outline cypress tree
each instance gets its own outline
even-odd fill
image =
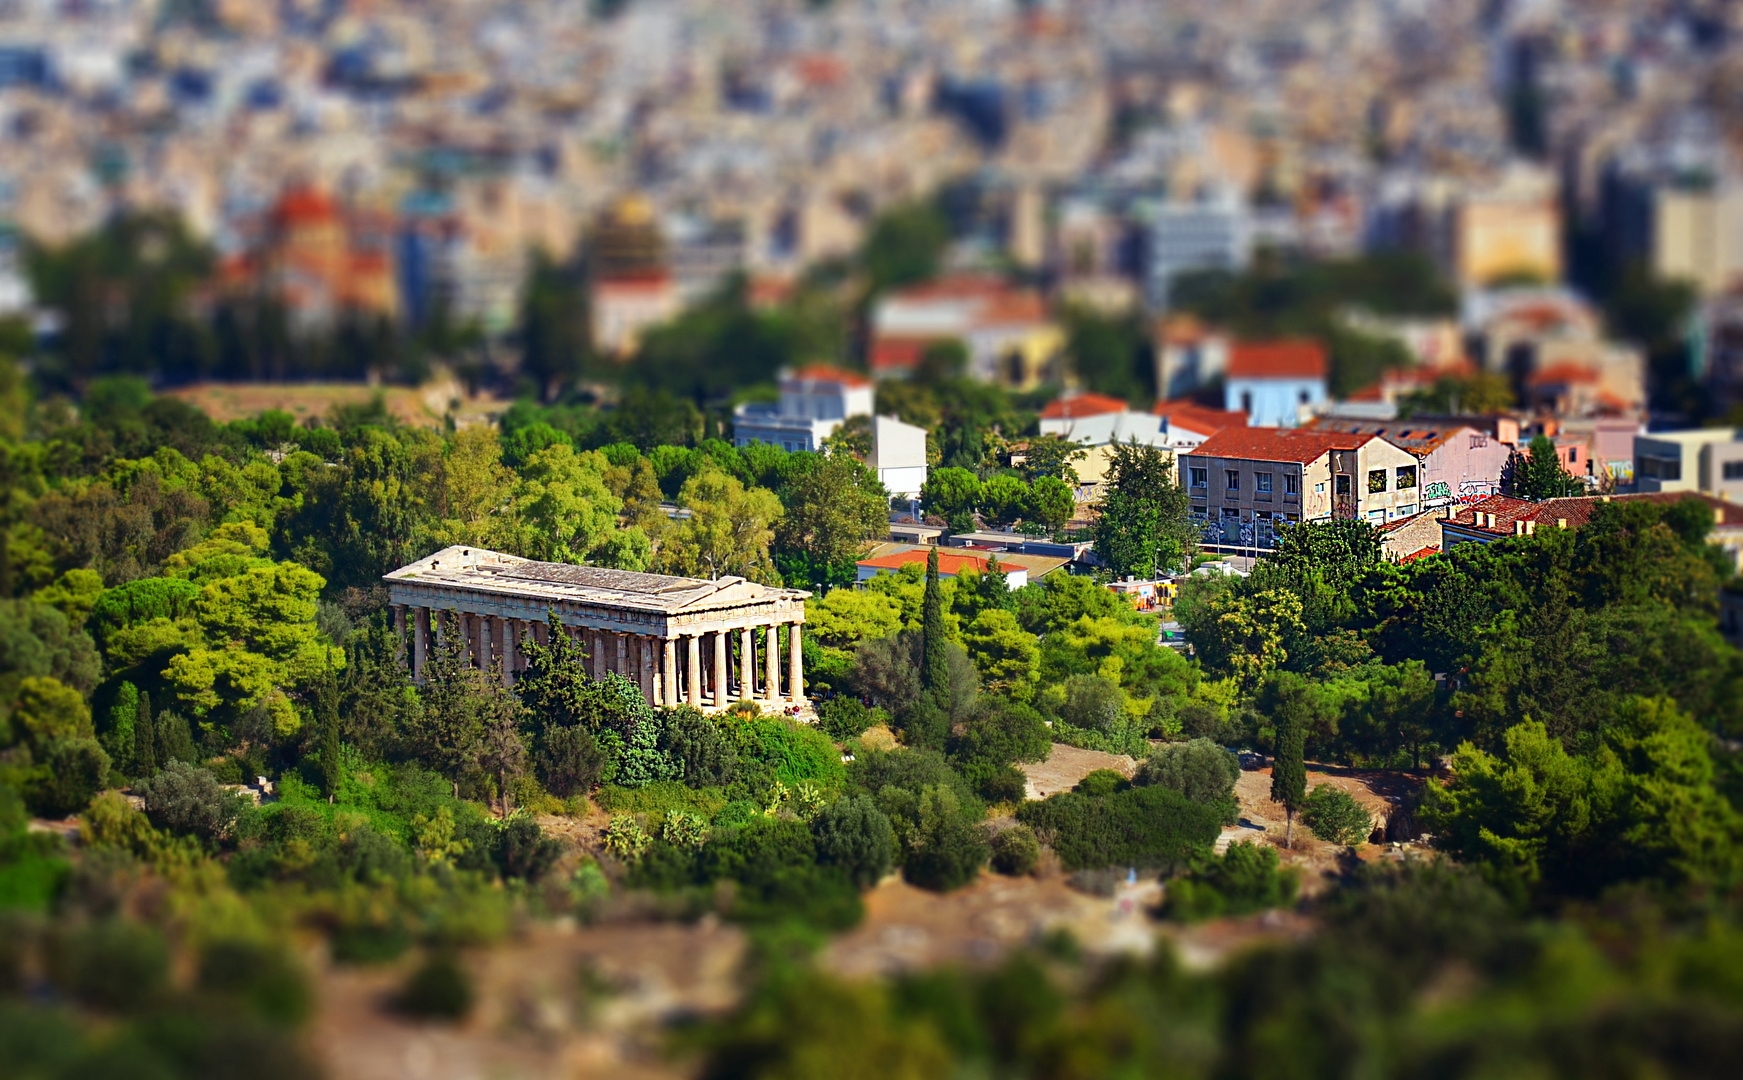
[[[137,719],[139,690],[132,682],[123,682],[118,689],[110,713],[109,729],[102,739],[105,750],[110,754],[113,769],[125,775],[132,776],[135,768],[134,756],[135,728]]]
[[[1287,817],[1285,846],[1292,849],[1292,833],[1294,816],[1305,800],[1305,780],[1304,748],[1305,730],[1293,707],[1284,707],[1276,717],[1276,738],[1271,799],[1284,805]]]
[[[137,702],[133,733],[133,769],[139,778],[148,779],[156,775],[156,736],[148,693],[140,691],[137,696]]]
[[[939,571],[938,551],[935,546],[929,553],[923,607],[922,636],[922,688],[935,700],[943,697],[948,690],[949,676]]]
[[[315,710],[320,740],[320,758],[323,792],[331,805],[334,800],[341,773],[341,738],[338,689],[330,664],[316,692]]]

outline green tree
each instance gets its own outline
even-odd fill
[[[896,851],[895,835],[889,819],[868,795],[844,797],[824,808],[811,824],[818,855],[824,864],[840,866],[857,886],[863,889],[873,887],[890,870]]]
[[[1343,845],[1359,844],[1367,838],[1373,829],[1373,821],[1367,810],[1351,794],[1327,781],[1316,786],[1303,802],[1301,814],[1303,821],[1320,840]]]
[[[861,256],[873,292],[923,281],[935,275],[950,235],[948,222],[937,208],[927,203],[912,203],[890,210],[877,220],[870,231]]]
[[[989,692],[1008,696],[1020,701],[1032,700],[1039,671],[1039,646],[1034,636],[1021,628],[1013,612],[990,608],[981,612],[963,631],[964,646],[981,674],[983,688]]]
[[[1219,808],[1225,824],[1234,824],[1240,813],[1234,794],[1235,785],[1240,776],[1240,765],[1235,755],[1207,738],[1198,738],[1182,743],[1169,743],[1159,748],[1141,765],[1133,780],[1134,785],[1154,784],[1167,787],[1194,801]]]
[[[930,698],[937,698],[949,684],[949,668],[946,649],[947,643],[943,612],[943,602],[939,579],[939,560],[937,548],[933,547],[928,553],[922,624],[921,690]]]
[[[1186,492],[1175,480],[1172,456],[1160,448],[1136,444],[1135,440],[1129,444],[1109,447],[1110,459],[1094,526],[1095,550],[1116,578],[1131,575],[1153,578],[1167,570],[1186,565],[1194,546]]]
[[[590,563],[634,570],[646,569],[650,555],[647,535],[638,527],[622,528],[618,519],[624,503],[608,488],[605,477],[610,464],[602,454],[594,451],[577,453],[569,444],[555,444],[533,454],[508,492],[506,509],[489,533],[496,545],[512,553],[544,561]]]
[[[440,630],[438,642],[426,664],[424,685],[419,689],[420,707],[409,719],[407,741],[412,754],[433,770],[449,779],[457,799],[461,780],[477,760],[483,725],[479,704],[481,694],[480,675],[469,663],[458,627],[457,613],[437,614],[446,624]]]
[[[854,562],[869,542],[888,531],[889,495],[872,471],[843,451],[817,455],[814,464],[789,481],[784,497],[785,511],[776,530],[776,547],[786,554],[803,556],[811,584],[851,583],[855,575]]]
[[[1273,717],[1276,733],[1272,783],[1270,797],[1272,801],[1282,804],[1286,811],[1286,847],[1293,848],[1293,825],[1296,814],[1304,804],[1306,796],[1306,772],[1304,759],[1305,725],[1298,709],[1287,705]]]
[[[479,770],[496,782],[499,801],[499,817],[506,821],[510,811],[511,783],[525,774],[528,754],[521,730],[524,709],[519,699],[503,685],[499,661],[481,680],[478,693],[478,734],[476,746],[476,762]]]
[[[136,717],[133,727],[134,738],[131,763],[134,774],[139,777],[148,779],[155,775],[157,770],[157,737],[149,695],[139,691],[136,701]]]
[[[1526,453],[1513,452],[1509,464],[1510,494],[1535,501],[1585,494],[1586,489],[1583,483],[1569,474],[1563,465],[1552,440],[1540,434],[1531,440]]]
[[[921,502],[928,514],[942,517],[948,521],[953,531],[972,531],[974,510],[983,500],[981,481],[971,470],[962,468],[945,467],[931,470],[921,490]]]
[[[551,399],[563,384],[579,376],[591,351],[587,294],[579,275],[556,263],[540,250],[532,256],[520,305],[518,329],[522,351],[522,370],[537,383],[542,398]]]
[[[734,574],[753,581],[771,583],[777,578],[769,549],[784,511],[774,493],[760,487],[747,490],[741,481],[717,468],[709,468],[692,475],[679,494],[679,503],[690,511],[690,515],[675,522],[663,534],[654,567],[662,572],[710,578]]]
[[[1033,481],[1023,509],[1023,515],[1027,521],[1046,526],[1049,530],[1058,531],[1069,522],[1076,509],[1075,492],[1066,482],[1056,477],[1042,476]]]
[[[1031,490],[1021,479],[1009,475],[997,475],[988,480],[981,486],[980,507],[984,516],[995,526],[1007,527],[1016,523],[1024,514],[1031,498]]]
[[[322,792],[332,804],[343,777],[339,688],[333,670],[329,667],[324,670],[315,690],[314,710],[319,740],[319,759],[322,781]]]

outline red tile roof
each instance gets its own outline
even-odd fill
[[[799,369],[791,373],[781,381],[823,381],[839,383],[846,386],[863,387],[872,385],[870,380],[860,373],[821,364],[814,364]]]
[[[1224,410],[1207,407],[1189,400],[1176,400],[1156,403],[1151,410],[1153,414],[1196,431],[1203,431],[1208,435],[1229,427],[1244,428],[1248,426],[1247,414],[1237,410]]]
[[[888,337],[880,336],[873,340],[870,351],[869,366],[874,374],[909,371],[917,367],[927,347],[937,339],[912,337]]]
[[[912,549],[901,552],[858,561],[857,566],[895,571],[912,564],[925,565],[928,559],[928,550]],[[971,555],[958,554],[939,550],[939,571],[941,576],[954,576],[966,570],[986,572],[990,559]]]
[[[1329,370],[1325,349],[1318,342],[1306,339],[1291,339],[1266,342],[1242,342],[1231,345],[1226,374],[1229,378],[1324,378]]]
[[[1603,496],[1585,496],[1553,499],[1535,503],[1502,495],[1490,495],[1449,515],[1445,522],[1468,532],[1478,532],[1496,536],[1515,536],[1517,522],[1530,521],[1537,528],[1557,528],[1559,521],[1566,521],[1568,528],[1577,529],[1588,523],[1596,505],[1605,500]],[[1672,493],[1640,493],[1611,496],[1614,501],[1647,500],[1659,503],[1674,503],[1686,498],[1696,498],[1706,503],[1713,509],[1715,526],[1734,527],[1743,526],[1743,507],[1711,496],[1692,492]],[[1494,514],[1494,523],[1478,523],[1479,515]]]
[[[1598,373],[1587,366],[1571,362],[1562,362],[1553,364],[1530,375],[1527,380],[1528,384],[1535,386],[1553,384],[1595,383],[1599,381]]]
[[[1056,399],[1045,406],[1040,414],[1041,418],[1050,420],[1069,419],[1123,412],[1129,408],[1127,401],[1109,396],[1086,392]]]
[[[1333,450],[1356,450],[1376,436],[1340,432],[1261,428],[1224,429],[1189,452],[1190,456],[1297,463],[1306,464]]]

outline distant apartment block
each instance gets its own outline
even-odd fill
[[[1561,213],[1553,174],[1516,165],[1499,176],[1494,183],[1465,191],[1456,198],[1450,217],[1450,243],[1446,252],[1449,275],[1464,287],[1483,287],[1508,278],[1531,278],[1549,285],[1561,281],[1563,272]]]
[[[1373,421],[1333,417],[1318,417],[1307,426],[1308,430],[1375,435],[1416,458],[1419,463],[1420,508],[1426,510],[1479,498],[1498,492],[1513,446],[1469,425],[1415,419],[1399,421]]]
[[[1728,427],[1636,435],[1634,442],[1634,483],[1638,492],[1698,492],[1743,504],[1743,430]]]
[[[869,365],[875,378],[910,376],[932,345],[958,340],[968,353],[968,375],[1015,389],[1029,389],[1058,378],[1065,341],[1064,329],[1050,319],[1041,295],[1033,289],[1015,287],[990,275],[962,274],[891,292],[880,299],[873,309]]]
[[[1241,271],[1249,261],[1252,244],[1252,217],[1242,197],[1232,189],[1218,188],[1194,200],[1167,201],[1151,207],[1145,277],[1147,298],[1152,307],[1166,310],[1172,299],[1176,280],[1185,273],[1203,270]]]
[[[873,414],[874,390],[869,380],[855,373],[823,366],[815,366],[782,375],[778,403],[742,403],[735,412],[734,440],[737,447],[760,441],[792,452],[816,450],[848,417]],[[924,452],[922,431],[922,465]]]

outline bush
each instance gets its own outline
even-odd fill
[[[1321,783],[1307,795],[1300,817],[1318,839],[1336,844],[1351,845],[1363,842],[1373,830],[1373,822],[1367,810],[1350,794],[1330,783]]]
[[[763,766],[772,780],[777,780],[791,788],[803,781],[810,781],[827,791],[839,791],[846,776],[840,752],[824,733],[811,725],[797,723],[788,717],[766,716],[753,718],[732,718],[724,721],[720,729],[735,743],[741,770],[747,761]]]
[[[679,849],[698,850],[705,845],[709,836],[709,828],[706,822],[696,815],[678,810],[670,810],[662,821],[660,836],[667,843]]]
[[[1135,785],[1157,785],[1169,788],[1196,802],[1217,807],[1225,825],[1239,821],[1239,806],[1233,792],[1241,773],[1238,756],[1207,739],[1199,738],[1187,742],[1169,744],[1158,749],[1141,765],[1133,781]]]
[[[1018,876],[1032,873],[1039,861],[1040,849],[1038,838],[1028,825],[1019,824],[995,835],[991,842],[992,857],[991,862],[993,869],[1002,874]]]
[[[604,849],[626,863],[636,863],[645,853],[651,840],[634,816],[620,813],[614,815],[608,825],[602,841]]]
[[[838,742],[844,742],[858,737],[871,727],[891,722],[889,716],[882,708],[869,708],[855,697],[843,695],[833,698],[823,703],[818,710],[821,729],[831,738]]]
[[[221,787],[209,771],[196,768],[180,761],[172,761],[154,778],[142,785],[147,816],[157,828],[180,835],[189,835],[207,843],[214,843],[227,833],[244,807],[249,805],[246,799]]]
[[[1122,790],[1100,797],[1073,791],[1022,804],[1017,811],[1018,820],[1033,827],[1042,841],[1050,844],[1068,869],[1097,869],[1110,866],[1173,867],[1185,865],[1192,856],[1207,851],[1222,829],[1217,812],[1164,787],[1152,786]]]
[[[115,1011],[131,1011],[152,1004],[168,988],[170,956],[166,944],[155,930],[113,917],[69,932],[56,944],[51,962],[54,979],[70,996],[91,1007]]]
[[[1231,845],[1222,857],[1208,856],[1196,861],[1190,873],[1169,885],[1164,911],[1169,917],[1192,920],[1244,914],[1282,906],[1293,902],[1299,887],[1299,878],[1293,869],[1280,869],[1277,852],[1270,847],[1243,841]]]
[[[737,748],[717,725],[694,708],[680,707],[663,711],[664,728],[662,742],[667,753],[678,767],[678,774],[684,784],[692,788],[721,787],[731,783],[737,771]]]
[[[587,793],[599,782],[607,763],[606,753],[592,733],[579,725],[549,728],[541,737],[535,759],[536,775],[543,786],[554,795],[565,798]]]
[[[530,816],[518,814],[499,825],[492,853],[497,868],[503,877],[537,881],[546,873],[562,854],[562,844],[545,834]]]
[[[962,727],[961,733],[950,740],[949,752],[953,760],[1002,766],[1018,762],[1037,762],[1045,760],[1050,752],[1052,739],[1041,714],[1028,705],[994,697],[983,697],[976,707],[975,713]]]
[[[446,953],[435,953],[407,978],[400,997],[400,1005],[404,1011],[415,1016],[434,1019],[459,1020],[469,1013],[473,1004],[473,990],[470,976],[455,957]]]
[[[32,810],[45,817],[58,818],[77,813],[85,809],[107,781],[110,760],[96,740],[87,738],[54,739],[45,746],[34,778],[28,789],[28,801]]]
[[[1087,731],[1106,733],[1116,731],[1124,720],[1126,695],[1117,683],[1097,675],[1076,675],[1066,680],[1062,687],[1063,701],[1059,708],[1059,718],[1072,727]]]
[[[937,786],[922,789],[913,805],[912,816],[905,829],[903,870],[906,880],[920,887],[942,892],[966,885],[976,877],[990,855],[989,847],[978,821],[979,814],[966,813],[949,787]]]
[[[262,1018],[288,1027],[300,1024],[312,1011],[313,999],[307,981],[284,951],[247,941],[227,940],[209,944],[199,960],[199,989],[228,1001],[245,1003]]]
[[[985,771],[978,777],[977,792],[989,803],[1021,803],[1027,795],[1027,776],[1013,765],[1003,765]]]
[[[945,785],[955,792],[960,806],[978,818],[984,814],[984,807],[967,779],[951,767],[943,755],[935,750],[917,749],[902,749],[890,751],[869,751],[861,753],[848,767],[847,774],[852,787],[874,797],[887,788],[900,788],[914,793],[929,785]]]
[[[1121,773],[1112,769],[1099,769],[1091,772],[1082,778],[1073,788],[1074,792],[1093,797],[1106,797],[1134,786]]]
[[[889,818],[879,810],[871,797],[861,796],[841,798],[821,811],[811,824],[819,859],[825,864],[839,866],[856,886],[863,889],[875,885],[890,869],[896,853],[895,835]]]
[[[664,816],[674,810],[692,813],[710,822],[727,803],[726,794],[719,788],[690,788],[677,781],[663,781],[639,788],[603,787],[596,793],[595,801],[603,810]]]

